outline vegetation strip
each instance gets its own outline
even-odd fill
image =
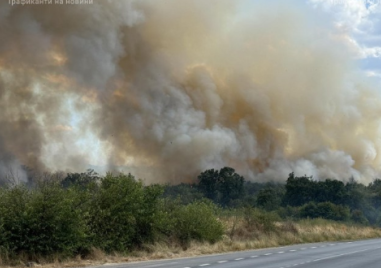
[[[333,180],[315,181],[310,177],[296,177],[292,172],[285,184],[248,182],[231,168],[226,167],[220,170],[208,170],[198,175],[198,183],[175,185],[146,185],[129,174],[108,174],[102,177],[92,171],[68,174],[64,177],[51,176],[49,180],[36,179],[31,185],[9,184],[0,188],[0,260],[2,265],[16,265],[57,263],[57,266],[99,263],[110,261],[114,262],[187,256],[313,242],[347,240],[380,237],[381,180],[376,180],[367,187],[350,180],[346,183]]]

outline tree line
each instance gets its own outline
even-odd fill
[[[284,218],[322,218],[381,226],[381,179],[375,179],[370,185],[363,185],[352,179],[345,183],[341,181],[330,179],[319,181],[307,176],[297,176],[293,173],[289,174],[287,181],[283,183],[270,182],[262,183],[247,181],[230,167],[225,167],[220,170],[209,169],[203,172],[198,176],[197,183],[174,185],[166,185],[164,195],[173,198],[178,197],[185,204],[201,198],[207,198],[217,205],[226,208],[256,207],[268,211],[274,211]]]
[[[224,227],[220,219],[220,215],[240,211],[248,221],[255,223],[265,231],[272,230],[274,219],[296,220],[306,218],[319,218],[363,224],[380,225],[381,187],[381,180],[377,180],[366,186],[352,180],[346,183],[335,180],[316,181],[306,176],[298,177],[291,173],[285,183],[261,183],[247,181],[232,168],[225,167],[219,170],[210,169],[201,173],[195,183],[172,185],[147,185],[130,174],[109,174],[101,176],[91,170],[83,173],[69,173],[63,177],[47,176],[32,183],[3,184],[0,188],[0,259],[10,261],[22,255],[32,260],[39,256],[70,257],[79,255],[85,256],[95,248],[108,252],[128,252],[156,242],[173,243],[186,248],[192,240],[203,241],[213,243],[221,239],[224,233]]]

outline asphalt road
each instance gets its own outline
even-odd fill
[[[106,265],[94,267],[93,268],[167,268],[198,268],[202,267],[213,268],[287,268],[291,267],[306,268],[381,268],[381,239],[372,239],[368,240],[345,242],[331,242],[325,243],[303,244],[276,248],[237,252],[223,254],[211,255],[199,257],[152,261],[141,262],[112,265]]]

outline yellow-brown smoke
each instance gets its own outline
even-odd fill
[[[262,1],[254,2],[225,0],[95,1],[93,5],[55,5],[11,6],[3,1],[0,6],[0,102],[2,109],[0,116],[0,167],[25,165],[40,169],[80,171],[91,165],[130,172],[151,182],[168,181],[174,183],[195,178],[199,172],[209,168],[233,167],[249,180],[284,180],[292,170],[298,175],[312,175],[318,179],[329,177],[344,180],[354,177],[364,182],[370,181],[380,174],[380,123],[381,99],[375,88],[357,69],[346,48],[329,22],[322,23],[316,11],[298,6],[296,2]]]

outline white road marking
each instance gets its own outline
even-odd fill
[[[361,250],[348,253],[346,253],[335,255],[330,256],[323,258],[313,260],[313,262],[321,261],[322,260],[334,258],[347,255],[355,254],[361,252],[363,252],[369,250],[376,249],[380,249],[378,248],[370,248],[362,250]]]
[[[376,247],[378,248],[370,248],[362,250],[352,252],[348,253],[346,253],[335,255],[330,256],[322,258],[311,260],[306,261],[301,263],[290,265],[279,267],[280,268],[294,267],[297,266],[307,264],[313,262],[317,262],[323,260],[330,259],[342,256],[354,254],[361,252],[363,252],[369,250],[380,249],[381,247]],[[336,245],[334,244],[330,244],[330,246],[332,245]],[[315,247],[310,247],[313,248],[317,248]],[[294,250],[289,250],[292,251],[296,251]]]
[[[381,248],[381,247],[377,247],[375,248],[369,248],[365,249],[342,254],[332,255],[327,257],[311,260],[306,261],[301,263],[290,265],[279,267],[280,268],[294,267],[297,266],[307,264],[313,262],[318,262],[323,260],[330,259],[343,256],[350,255],[370,250],[379,249]],[[158,267],[170,264],[176,264],[179,262],[169,262],[171,263],[163,264],[157,264],[146,266],[144,267]],[[210,266],[212,264],[208,263],[197,265],[200,267]],[[221,260],[221,261],[216,262],[220,264],[228,262],[228,260]],[[327,245],[319,246],[320,247],[333,246],[339,244],[331,244]],[[267,253],[263,256],[268,256],[274,254],[272,253]],[[249,258],[255,258],[259,257],[258,255],[254,255]],[[246,258],[237,258],[236,261],[243,260]],[[282,254],[286,252],[283,251],[279,251],[278,254]],[[293,252],[298,251],[296,250],[290,250],[288,251]],[[352,242],[345,242],[348,244],[354,243]],[[318,247],[311,247],[309,248],[315,249]],[[299,250],[304,250],[307,248],[302,248]],[[190,267],[182,267],[185,268],[192,268]]]
[[[171,263],[163,264],[157,264],[145,266],[146,267],[158,267],[170,264],[176,264],[179,262],[169,262]]]

